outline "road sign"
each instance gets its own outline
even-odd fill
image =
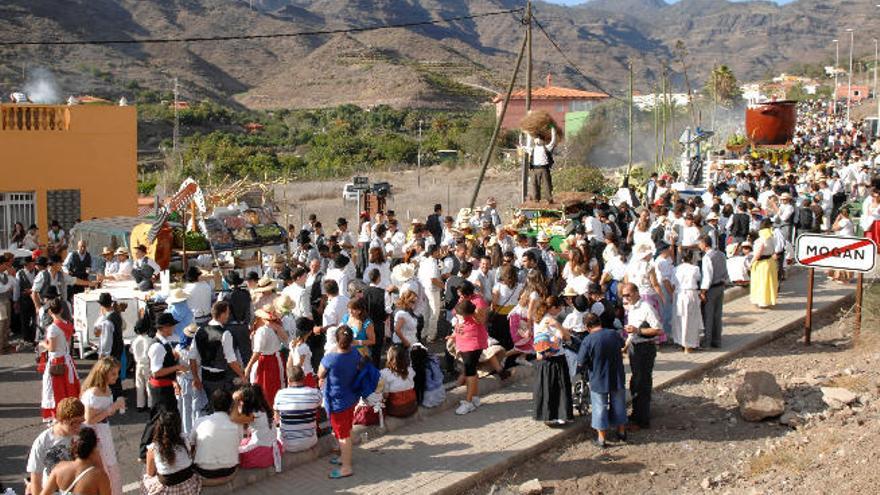
[[[365,176],[354,176],[352,180],[353,188],[355,190],[362,191],[370,190],[369,177]]]
[[[797,238],[796,259],[799,264],[814,268],[823,268],[849,271],[866,272],[872,271],[875,265],[877,246],[872,240],[864,238],[811,234],[802,234]]]

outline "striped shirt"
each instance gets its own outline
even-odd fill
[[[316,427],[317,423],[317,411],[323,399],[321,393],[318,389],[302,386],[281,389],[275,396],[274,407],[280,418],[279,439],[284,445],[285,451],[294,452],[309,449],[317,443]]]

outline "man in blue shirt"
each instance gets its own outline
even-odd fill
[[[602,448],[606,448],[606,431],[612,428],[616,428],[618,440],[626,441],[626,425],[627,421],[626,410],[625,373],[621,350],[625,343],[617,330],[602,327],[600,319],[597,315],[590,313],[585,318],[585,326],[589,333],[580,346],[578,357],[578,368],[588,371],[590,390],[592,419],[591,426],[597,431],[598,437],[595,443]]]

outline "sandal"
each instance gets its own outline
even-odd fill
[[[345,478],[353,476],[353,472],[347,474],[343,474],[340,469],[334,469],[328,476],[329,479],[338,479]]]

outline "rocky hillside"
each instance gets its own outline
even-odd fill
[[[0,47],[0,92],[21,87],[35,67],[44,67],[56,74],[62,94],[93,93],[113,97],[132,93],[134,85],[169,91],[173,77],[179,77],[186,98],[210,97],[254,108],[315,107],[349,102],[364,105],[385,103],[397,106],[466,107],[487,99],[486,89],[503,88],[523,32],[515,14],[433,25],[355,33],[239,41],[49,47]],[[724,0],[682,0],[669,6],[662,0],[594,0],[573,8],[535,2],[537,19],[559,42],[570,58],[611,92],[623,92],[627,60],[635,61],[639,89],[648,91],[665,64],[680,73],[675,47],[679,40],[684,42],[689,75],[699,84],[715,63],[728,63],[741,79],[758,78],[796,63],[828,61],[833,55],[832,38],[841,37],[841,52],[848,48],[844,27],[866,32],[878,9],[870,2],[847,0],[802,0],[781,7],[768,2],[731,2]],[[469,15],[523,6],[520,0],[68,0],[59,2],[6,0],[0,12],[0,40],[94,40],[225,36],[341,29]],[[559,84],[590,88],[538,32],[534,42],[536,80],[551,71]],[[868,53],[873,47],[870,35],[857,36],[856,53]],[[675,74],[675,82],[683,88],[683,78]]]

